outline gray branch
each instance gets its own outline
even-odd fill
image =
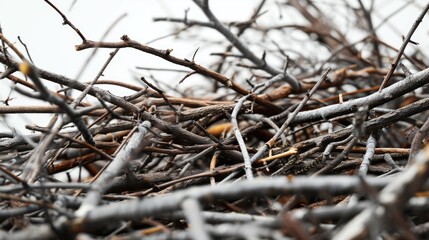
[[[368,106],[370,109],[390,101],[405,94],[423,86],[429,83],[429,69],[425,69],[406,78],[384,89],[380,92],[376,92],[368,96],[356,99],[350,100],[346,102],[331,105],[313,110],[306,111],[298,113],[292,122],[293,123],[300,123],[312,121],[325,120],[335,117],[354,112],[361,106]]]
[[[76,213],[76,216],[83,216],[97,205],[103,195],[111,184],[111,180],[116,176],[122,171],[123,171],[127,164],[136,153],[136,150],[140,148],[141,145],[143,145],[145,135],[147,134],[148,130],[151,126],[150,122],[144,121],[138,126],[137,130],[131,137],[128,141],[124,148],[123,147],[109,165],[95,182],[91,185],[91,189],[88,193],[84,201]]]
[[[241,42],[239,38],[235,35],[227,28],[222,24],[212,12],[207,3],[207,5],[198,0],[194,0],[194,3],[199,6],[206,16],[214,25],[213,27],[220,33],[235,47],[242,53],[244,57],[245,57],[258,67],[267,72],[273,75],[284,74],[284,80],[290,84],[294,89],[300,89],[300,83],[296,78],[289,74],[279,69],[274,68],[266,63],[264,60],[254,54],[245,44]]]

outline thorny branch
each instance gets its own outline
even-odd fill
[[[29,63],[16,44],[0,31],[0,61],[5,70],[0,73],[1,83],[10,82],[9,94],[0,107],[1,121],[9,129],[0,129],[0,239],[234,239],[428,239],[429,223],[426,213],[429,205],[429,150],[427,143],[429,129],[428,110],[429,59],[423,48],[407,43],[424,42],[414,35],[429,6],[419,7],[420,14],[408,31],[400,49],[395,49],[383,32],[385,28],[396,25],[397,16],[405,7],[388,12],[374,1],[343,1],[336,3],[297,0],[283,1],[261,0],[247,19],[231,22],[219,18],[214,2],[194,0],[195,5],[185,11],[184,18],[159,17],[153,20],[178,25],[180,29],[157,40],[172,37],[188,44],[190,39],[202,45],[188,47],[199,51],[189,60],[169,48],[159,49],[124,35],[117,41],[93,40],[92,34],[83,34],[54,3],[45,0],[82,41],[75,46],[76,51],[114,49],[91,82],[80,78],[74,79]],[[102,75],[114,64],[113,57],[125,47],[137,55],[161,59],[168,67],[125,63],[124,68],[136,68],[135,78],[143,80],[131,85],[127,79],[110,79]],[[12,119],[28,114],[51,114],[51,120],[42,126],[17,126]],[[127,89],[131,93],[124,96],[105,90],[104,86]],[[21,104],[16,99],[38,98],[46,104]],[[182,81],[209,82],[207,86],[183,87]],[[197,19],[192,15],[195,8],[201,10],[206,19]],[[167,73],[180,85],[174,88],[167,84]],[[207,45],[221,47],[215,51],[207,53]],[[218,38],[207,36],[206,31],[219,33]],[[400,5],[419,5],[412,0]]]

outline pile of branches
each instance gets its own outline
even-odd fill
[[[429,235],[428,207],[429,148],[424,145],[429,129],[427,114],[429,103],[426,86],[429,82],[428,59],[411,38],[428,9],[429,5],[424,5],[398,50],[377,37],[377,28],[372,22],[374,9],[358,1],[354,5],[341,1],[342,6],[354,14],[354,28],[366,36],[352,43],[345,30],[330,20],[323,2],[293,0],[274,3],[262,0],[247,22],[221,22],[211,10],[208,1],[194,0],[195,9],[199,8],[207,17],[206,21],[194,20],[186,14],[184,18],[158,18],[154,21],[167,21],[181,28],[175,34],[178,39],[185,37],[188,32],[209,28],[222,36],[224,51],[215,54],[216,63],[199,63],[195,57],[188,59],[174,55],[171,49],[157,49],[134,40],[126,35],[116,42],[88,40],[59,9],[47,1],[82,40],[75,50],[114,48],[106,63],[92,82],[82,82],[36,66],[2,33],[0,59],[5,68],[1,75],[2,81],[11,81],[16,85],[11,91],[49,103],[41,106],[15,105],[12,99],[4,99],[0,111],[5,120],[10,114],[53,113],[46,126],[25,126],[34,133],[25,135],[3,130],[0,134],[0,239],[175,239],[422,239]],[[138,54],[148,54],[189,70],[181,75],[181,81],[191,81],[195,74],[211,82],[206,89],[170,93],[152,79],[141,78],[141,85],[132,85],[119,80],[103,80],[101,76],[116,53],[124,48],[131,48]],[[267,8],[273,11],[293,10],[307,21],[303,24],[257,24]],[[280,34],[285,40],[297,32],[307,37],[306,41],[296,43],[298,47],[310,44],[325,54],[320,56],[289,49],[274,38]],[[130,96],[119,96],[101,88],[102,84],[124,87],[134,91]],[[68,176],[68,180],[58,180],[59,173]],[[59,92],[49,87],[55,84],[62,87]],[[403,54],[407,45],[414,53]],[[78,177],[67,173],[77,169]],[[98,101],[87,101],[89,95]]]

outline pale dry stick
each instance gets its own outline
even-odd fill
[[[416,69],[422,70],[426,68],[428,66],[423,63],[419,61],[415,58],[414,57],[409,55],[404,52],[402,55],[406,59],[416,67]],[[380,40],[381,39],[376,39],[377,42],[378,40],[380,44],[393,51],[396,53],[400,50],[387,43]],[[400,75],[400,73],[394,71],[393,76],[397,74]],[[389,70],[387,68],[386,75]],[[410,42],[412,42],[411,39]]]
[[[143,70],[152,71],[169,72],[185,73],[189,73],[189,71],[181,69],[176,69],[162,68],[146,67],[144,67],[136,66],[136,69]]]
[[[359,190],[362,184],[360,179],[355,176],[322,176],[311,178],[300,176],[289,178],[282,177],[258,178],[252,181],[241,181],[234,183],[226,183],[215,187],[209,186],[200,186],[176,191],[169,194],[148,198],[129,200],[101,206],[97,206],[89,211],[86,217],[80,217],[61,224],[65,227],[76,230],[75,233],[84,232],[92,230],[96,227],[101,227],[107,224],[122,220],[143,219],[141,218],[152,216],[158,217],[162,214],[180,209],[182,201],[187,198],[192,198],[208,202],[226,199],[238,199],[244,197],[282,195],[300,193],[304,192],[309,193],[315,193],[348,194]],[[0,239],[17,239],[18,236],[28,236],[20,239],[40,239],[40,235],[33,232],[37,229],[41,230],[48,226],[48,232],[42,234],[43,236],[52,234],[53,229],[47,225],[40,225],[36,228],[28,228],[3,235],[0,235]],[[368,177],[366,180],[369,185],[378,189],[383,187],[392,182],[392,178],[378,178]],[[75,183],[77,187],[84,187],[88,184]]]
[[[391,170],[397,171],[401,171],[401,169],[396,163],[393,159],[391,155],[386,153],[383,158],[384,158],[385,162],[393,169]]]
[[[346,159],[350,151],[357,142],[357,138],[352,135],[350,136],[352,136],[345,149],[333,160],[327,165],[315,173],[314,173],[312,177],[315,176],[323,174],[325,174],[331,171],[340,163],[345,159]]]
[[[368,170],[375,153],[375,149],[377,144],[378,133],[374,132],[368,137],[368,138],[366,146],[366,151],[360,166],[359,169],[358,174],[363,177],[367,176]],[[345,202],[348,201],[348,206],[353,206],[357,204],[359,200],[359,196],[358,194],[354,194],[350,196],[349,196],[341,202]]]
[[[328,144],[322,154],[322,163],[325,163],[326,159],[328,159],[329,156],[334,149],[341,145],[348,143],[353,137],[353,135],[350,135],[350,136],[343,140],[335,142],[332,142]]]
[[[220,153],[220,151],[216,151],[213,155],[210,162],[209,170],[212,172],[216,167],[218,157]],[[210,184],[213,186],[217,185],[216,184],[215,179],[214,177],[210,177]]]
[[[396,122],[400,120],[429,109],[429,99],[423,99],[419,101],[397,110],[391,112],[377,118],[372,119],[365,123],[365,128],[370,132],[380,128],[391,124]],[[307,140],[303,142],[300,146],[306,148],[318,144],[324,144],[325,139],[329,139],[333,137],[333,135],[328,136],[321,136],[317,138]],[[352,128],[348,127],[335,134],[336,137],[333,139],[341,138],[341,139],[351,134]],[[393,149],[376,149],[376,153],[394,152]],[[401,150],[399,153],[408,153],[408,151]],[[222,184],[230,178],[228,177],[219,184]],[[364,153],[364,148],[360,149],[357,150]],[[8,144],[6,145],[10,147],[15,145]],[[195,136],[189,139],[193,139]]]
[[[375,119],[370,120],[365,123],[365,129],[370,132],[385,126],[396,122],[400,120],[421,112],[428,109],[429,103],[428,99],[422,99],[422,100],[386,114]],[[418,74],[412,75],[417,78],[418,81],[413,82],[419,85],[423,85],[425,79],[428,80],[427,75],[429,70],[425,70]],[[341,136],[348,135],[351,133],[352,128],[351,127],[341,130]],[[401,81],[398,89],[412,85],[410,82],[403,83]],[[321,138],[321,137],[316,140],[312,140],[309,142],[314,142],[314,144],[320,144],[325,137]],[[396,84],[389,87],[389,89],[397,89],[398,86]],[[380,148],[381,152],[391,151],[391,149],[381,149]],[[336,108],[342,107],[337,105]],[[409,78],[407,81],[411,81]],[[402,89],[401,91],[407,91]],[[413,86],[414,89],[416,86]],[[400,151],[401,153],[404,151]],[[224,181],[220,182],[223,183]]]
[[[71,107],[74,108],[76,108],[86,96],[87,95],[89,91],[97,81],[114,57],[117,53],[118,53],[119,49],[118,47],[115,51],[111,52],[109,57],[97,75],[87,86],[75,100],[71,103]],[[97,48],[93,49],[96,50]]]
[[[47,137],[41,141],[39,145],[34,147],[37,154],[31,154],[31,157],[28,162],[24,169],[22,176],[26,177],[28,181],[34,181],[38,176],[42,167],[42,163],[49,162],[53,162],[56,158],[46,147],[46,145],[51,145],[55,135],[57,135],[62,128],[67,123],[71,120],[76,125],[78,129],[84,136],[85,141],[89,142],[88,146],[95,145],[91,135],[88,131],[88,128],[81,122],[80,117],[84,112],[76,112],[72,111],[66,103],[61,99],[54,95],[42,94],[34,96],[37,98],[44,97],[41,99],[46,99],[50,102],[56,103],[58,108],[59,107],[64,110],[69,115],[66,115],[66,119],[62,119],[55,124],[54,122],[58,120],[58,116],[56,115],[52,118],[48,128],[52,128],[54,130],[50,130]],[[40,81],[37,76],[32,76],[33,81]],[[26,140],[29,144],[30,142],[24,136],[22,138]],[[50,154],[46,154],[47,151]],[[50,161],[46,160],[50,158]],[[34,73],[31,74],[35,75]]]
[[[107,190],[111,183],[111,179],[120,173],[126,165],[131,158],[136,154],[136,150],[140,148],[144,141],[144,138],[149,130],[148,130],[151,126],[150,122],[144,120],[138,127],[138,131],[134,133],[128,141],[125,147],[121,149],[115,157],[104,171],[99,177],[91,186],[91,190],[88,192],[84,201],[76,212],[76,216],[85,216],[85,214],[96,206],[100,200],[103,193]]]
[[[415,158],[417,154],[423,143],[423,140],[428,137],[429,129],[429,117],[415,135],[412,141],[410,151],[409,157],[407,162],[406,167],[408,167],[412,165],[415,161]]]
[[[278,137],[282,134],[297,115],[318,88],[323,81],[327,78],[327,74],[329,73],[330,69],[331,68],[328,68],[318,81],[304,98],[293,112],[293,113],[289,114],[287,119],[273,137],[259,149],[257,153],[251,158],[250,162],[252,163],[258,160],[265,152],[268,148],[273,146]]]
[[[261,120],[267,124],[271,127],[276,131],[278,131],[281,129],[269,118],[265,117],[264,116]],[[286,145],[287,141],[287,139],[285,135],[286,134],[281,134],[280,137],[282,141],[282,145]]]
[[[222,185],[230,182],[234,177],[238,176],[241,172],[242,171],[235,171],[233,172],[219,182],[218,185]]]
[[[182,206],[183,212],[185,216],[188,221],[188,223],[190,230],[191,235],[194,240],[208,240],[212,239],[206,230],[204,218],[203,219],[201,208],[199,201],[193,198],[187,198],[182,202]]]
[[[63,119],[57,122],[56,123],[57,118],[53,118],[49,123],[48,127],[52,129],[51,133],[47,134],[42,141],[38,144],[30,158],[28,159],[20,177],[26,181],[31,183],[37,180],[41,176],[39,176],[41,172],[43,164],[50,154],[46,154],[47,150],[49,152],[50,147],[55,138],[56,134],[60,131],[64,123]]]
[[[369,168],[369,166],[373,158],[375,152],[375,148],[377,144],[377,137],[378,139],[377,133],[372,133],[369,137],[367,141],[367,145],[366,146],[367,150],[364,156],[361,164],[359,168],[359,175],[364,176],[366,176]]]
[[[238,143],[243,156],[244,162],[244,166],[246,174],[247,179],[250,180],[254,178],[253,175],[252,163],[248,152],[247,147],[241,134],[238,125],[237,116],[244,103],[251,95],[242,96],[238,101],[231,114],[231,119],[232,129],[235,135],[236,139]],[[253,88],[254,94],[258,94],[270,86],[275,82],[284,79],[284,74],[279,74],[265,82],[258,84]]]
[[[232,129],[234,133],[242,154],[244,162],[244,166],[247,179],[250,180],[254,178],[253,175],[253,170],[251,165],[250,158],[249,154],[247,150],[247,147],[241,134],[238,125],[237,119],[237,115],[242,106],[247,99],[249,95],[247,95],[241,98],[240,98],[233,110],[231,114],[231,119]]]
[[[133,126],[133,128],[125,133],[126,137],[120,144],[112,155],[115,156],[121,151],[123,151],[124,147],[128,144],[128,142],[130,139],[139,128],[139,127],[141,124],[137,126]],[[91,178],[90,182],[91,184],[95,182],[103,173],[109,166],[111,163],[111,161],[110,161],[102,167],[97,173],[94,177]],[[74,193],[74,195],[75,197],[80,195],[82,192],[83,191],[79,190]],[[99,118],[92,124],[96,124],[97,120],[100,120],[104,118],[104,116],[103,116]],[[107,115],[108,113],[104,114]],[[71,142],[67,143],[70,144]]]
[[[208,5],[208,2],[198,0],[194,0],[194,2],[204,13],[209,20],[214,24],[214,28],[219,32],[236,48],[248,59],[259,68],[273,75],[283,74],[284,80],[290,84],[294,89],[299,90],[301,87],[299,82],[296,78],[289,74],[278,69],[276,69],[269,65],[267,63],[265,60],[258,57],[246,46],[242,42],[242,41],[227,28],[221,23],[211,11]]]
[[[416,102],[390,112],[376,118],[371,119],[363,123],[363,127],[367,133],[371,133],[371,132],[382,128],[427,110],[429,110],[429,98],[425,98]],[[350,125],[350,126],[344,128],[336,131],[331,134],[328,134],[302,141],[297,145],[301,148],[306,148],[315,147],[321,144],[327,144],[326,140],[332,141],[336,141],[336,139],[343,139],[351,135],[354,127]],[[376,153],[380,153],[380,154],[389,152],[403,154],[407,154],[410,152],[408,150],[400,149],[397,151],[392,151],[393,148],[383,148],[379,149],[376,149]],[[360,152],[364,153],[363,148],[355,147],[350,150],[356,149]],[[346,149],[340,146],[339,149],[343,150]]]
[[[284,111],[276,115],[269,117],[269,119],[273,121],[277,121],[288,116],[290,113],[289,109],[294,109],[295,107],[295,105],[293,105]],[[255,125],[248,127],[242,131],[243,133],[243,135],[247,135],[254,130],[263,126],[263,122],[258,118],[257,117],[257,122]],[[236,141],[234,137],[230,137],[224,140],[224,144],[231,144],[231,143]],[[250,117],[252,116],[251,114]],[[278,127],[277,129],[279,129]]]
[[[402,44],[394,61],[389,69],[389,71],[384,78],[381,85],[380,84],[379,92],[381,92],[388,83],[402,56],[404,52],[406,47],[410,41],[412,36],[419,25],[422,21],[424,17],[429,9],[429,4],[428,2],[416,20],[404,39]]]
[[[156,216],[162,213],[178,209],[184,199],[189,198],[200,200],[204,199],[208,201],[239,198],[243,197],[286,194],[305,192],[311,192],[318,193],[327,191],[333,194],[338,194],[354,192],[361,186],[361,180],[355,176],[319,176],[310,179],[304,176],[299,176],[291,178],[282,177],[260,178],[255,179],[252,181],[239,181],[235,183],[228,183],[214,187],[210,186],[204,186],[186,189],[174,192],[170,194],[157,196],[157,197],[126,201],[114,204],[96,207],[88,212],[85,219],[77,219],[76,223],[83,226],[100,223],[107,219],[110,221],[141,218],[145,216]],[[368,184],[376,188],[383,187],[393,180],[389,178],[373,178],[369,177],[367,180]]]
[[[0,219],[4,220],[19,217],[28,214],[33,213],[37,211],[42,210],[42,204],[39,202],[35,202],[31,200],[20,198],[22,199],[12,200],[18,202],[26,203],[27,206],[23,207],[16,207],[12,209],[8,209],[2,210],[2,213],[0,213]],[[2,200],[3,198],[4,200],[9,199],[6,197],[11,197],[11,195],[5,195],[7,196],[2,196]]]
[[[375,154],[389,154],[394,153],[403,154],[407,154],[407,156],[410,152],[410,149],[408,148],[398,148],[380,147],[374,149]],[[353,147],[351,150],[351,152],[356,153],[365,153],[367,152],[367,148],[365,147]],[[342,150],[345,148],[343,146],[339,146],[335,149]]]
[[[205,211],[201,211],[202,216],[206,222],[215,223],[224,223],[228,222],[233,223],[255,223],[259,225],[268,226],[274,226],[279,221],[275,217],[269,216],[264,216],[241,213],[233,212],[225,212]],[[179,219],[183,218],[183,213],[178,212],[174,214],[173,213],[172,217]]]
[[[269,117],[265,117],[262,115],[257,115],[253,114],[245,117],[251,119],[249,120],[253,120],[256,122],[263,122],[265,123],[276,131],[280,130],[279,129],[279,127],[273,122],[274,116],[267,118]],[[280,137],[282,141],[283,146],[284,145],[287,143],[287,139],[285,134],[282,134]],[[277,116],[276,117],[277,119]]]
[[[86,183],[68,182],[70,183],[58,182],[46,182],[44,183],[27,183],[27,186],[22,185],[24,184],[12,185],[8,185],[0,186],[0,192],[6,194],[16,194],[24,190],[28,187],[28,188],[33,189],[83,189],[85,190],[90,188],[90,185]]]
[[[334,104],[316,109],[298,113],[292,122],[293,123],[298,123],[322,120],[326,120],[335,117],[354,112],[361,106],[368,106],[369,109],[390,101],[412,91],[429,83],[429,68],[428,68],[419,72],[409,76],[402,80],[386,88],[381,92],[376,92],[370,95],[360,98],[350,100],[340,104]]]
[[[402,217],[400,212],[405,204],[417,191],[421,190],[429,175],[429,148],[427,145],[416,157],[416,162],[401,174],[396,177],[382,190],[378,196],[378,200],[379,204],[374,204],[373,207],[367,209],[350,221],[341,229],[335,235],[332,239],[336,240],[361,238],[372,234],[377,236],[382,230],[380,227],[370,229],[375,232],[368,233],[368,227],[373,223],[385,224],[389,225],[398,221],[405,221]],[[401,222],[399,226],[402,234],[405,234],[405,239],[415,239],[413,235],[401,226],[409,227],[409,222],[405,223]],[[366,180],[370,178],[365,178]]]
[[[270,161],[274,161],[273,160],[285,157],[288,157],[296,154],[297,152],[298,154],[298,148],[294,147],[291,147],[290,149],[284,152],[282,152],[278,154],[270,156],[260,159],[256,160],[255,163],[261,163],[265,164]]]
[[[309,223],[333,221],[344,220],[351,218],[355,216],[363,211],[372,205],[369,201],[364,201],[352,206],[336,204],[338,205],[328,205],[322,206],[315,208],[302,208],[291,210],[291,214],[293,218],[302,222],[309,222]]]
[[[244,239],[248,240],[267,239],[279,239],[290,240],[290,238],[284,238],[283,234],[280,230],[276,229],[267,228],[267,227],[252,223],[222,223],[220,224],[210,225],[206,225],[205,229],[213,238],[218,239]],[[163,240],[167,239],[182,240],[186,240],[193,239],[193,235],[189,231],[183,230],[175,230],[170,231],[166,231],[155,234],[147,235],[149,236],[144,235],[144,240]],[[124,234],[123,239],[131,239]],[[157,227],[156,231],[161,231],[161,228]],[[135,235],[131,235],[131,238],[135,237]],[[141,233],[138,237],[142,237]]]

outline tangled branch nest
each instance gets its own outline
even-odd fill
[[[421,8],[421,13],[397,50],[379,38],[371,16],[375,10],[366,6],[359,0],[355,7],[346,1],[340,6],[354,13],[353,31],[364,32],[366,36],[354,42],[329,16],[323,3],[292,0],[275,4],[269,1],[261,1],[247,22],[222,23],[211,10],[207,1],[193,0],[207,18],[207,22],[188,18],[155,18],[185,27],[177,32],[177,37],[206,28],[216,30],[226,41],[223,52],[213,53],[219,61],[209,64],[198,63],[195,57],[188,59],[175,55],[171,49],[158,49],[134,40],[125,34],[118,42],[90,41],[56,6],[45,0],[83,40],[75,50],[114,48],[95,80],[87,84],[35,66],[1,33],[0,62],[6,67],[0,77],[17,84],[12,90],[27,97],[43,100],[48,104],[40,106],[16,105],[6,99],[0,109],[3,118],[16,113],[52,113],[53,117],[46,126],[25,126],[34,133],[25,135],[4,131],[0,133],[0,220],[1,224],[0,239],[97,239],[101,238],[120,239],[364,239],[422,239],[428,236],[428,219],[425,213],[429,205],[427,196],[429,168],[429,151],[424,141],[429,131],[427,85],[429,81],[428,58],[410,39],[429,8],[429,4]],[[116,53],[124,48],[130,48],[140,54],[148,54],[189,70],[182,75],[181,82],[190,80],[196,74],[213,83],[200,91],[167,91],[154,80],[141,77],[141,86],[100,78]],[[264,17],[265,8],[294,9],[307,24],[258,24],[259,19]],[[309,44],[326,55],[316,56],[287,48],[277,41],[276,34],[288,40],[296,30],[307,36],[304,42],[294,42],[299,47]],[[122,97],[101,88],[100,84],[116,85],[133,90],[134,94]],[[79,169],[79,175],[65,181],[58,179],[58,174]],[[50,90],[47,81],[62,86],[62,91]],[[413,54],[403,54],[407,45],[412,45]],[[261,39],[259,43],[249,40],[249,33]],[[96,97],[97,103],[89,102],[87,96]],[[79,92],[77,96],[68,94],[71,90]],[[19,73],[23,73],[30,81],[23,79]],[[163,70],[143,68],[149,71]]]

